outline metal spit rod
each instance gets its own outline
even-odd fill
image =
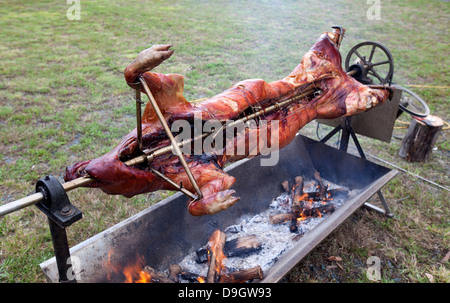
[[[171,140],[171,145],[159,149],[149,154],[142,155],[124,162],[125,165],[132,166],[147,162],[151,162],[157,157],[166,154],[175,150],[175,154],[179,155],[181,163],[188,166],[182,154],[180,149],[184,144],[188,144],[206,137],[213,132],[207,132],[182,142],[176,142],[169,128],[162,115],[161,111],[156,110],[159,119],[164,122],[162,127],[167,128],[166,132]],[[276,110],[297,101],[314,93],[317,89],[313,87],[308,87],[298,95],[279,102],[246,116],[229,124],[232,127]],[[37,203],[43,200],[44,196],[41,192],[37,192],[25,197],[9,203],[0,206],[0,217],[13,212]],[[67,192],[95,181],[95,179],[85,176],[61,184],[66,192]],[[166,177],[162,174],[152,168],[151,171],[172,185],[176,189],[182,192],[191,198],[199,198]],[[154,98],[144,80],[141,77],[139,80],[150,100],[159,109]],[[347,75],[351,75],[356,71],[350,71]],[[140,101],[140,96],[137,92],[136,96]],[[193,185],[197,183],[190,181]],[[190,172],[189,167],[186,172]],[[161,116],[159,118],[158,111]]]
[[[139,145],[139,149],[141,150],[143,149],[142,140],[142,121],[141,123],[142,116],[141,111],[141,107],[143,103],[141,100],[141,94],[140,87],[139,84],[135,91],[136,95],[136,113],[137,133],[137,141]]]

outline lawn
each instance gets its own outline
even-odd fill
[[[243,79],[258,78],[271,81],[283,78],[292,70],[321,33],[337,23],[348,30],[340,49],[344,57],[354,44],[368,40],[377,41],[389,47],[395,61],[394,82],[404,86],[417,85],[422,87],[410,87],[427,101],[433,113],[449,121],[449,24],[450,4],[446,1],[381,1],[379,20],[368,20],[367,12],[371,6],[367,1],[215,1],[86,1],[80,0],[80,20],[69,20],[66,13],[71,6],[64,1],[0,1],[0,51],[0,205],[23,197],[32,191],[37,180],[50,173],[61,180],[65,167],[75,162],[100,156],[116,145],[135,126],[133,92],[124,81],[123,70],[140,51],[154,44],[169,43],[174,45],[175,54],[155,70],[164,73],[178,73],[185,76],[185,97],[189,100],[211,97]],[[396,218],[389,219],[361,208],[295,267],[283,281],[291,282],[368,282],[366,273],[368,256],[377,256],[381,261],[381,282],[450,282],[449,244],[449,191],[418,178],[413,173],[450,189],[448,156],[450,151],[448,127],[443,131],[436,144],[437,148],[427,163],[410,163],[397,156],[406,125],[398,121],[391,144],[362,137],[363,148],[371,155],[370,160],[388,166],[394,164],[407,172],[401,171],[383,190]],[[33,206],[0,218],[0,282],[45,282],[39,263],[53,256],[51,239],[45,216]],[[83,189],[73,190],[68,197],[84,212],[84,218],[68,228],[69,244],[73,246],[142,210],[168,196],[172,192],[157,192],[128,199],[117,196],[109,196],[99,190]],[[315,140],[315,124],[311,123],[303,132]],[[339,257],[342,261],[329,261],[331,256]],[[410,116],[402,115],[402,121],[409,122]],[[373,197],[370,202],[376,204],[379,198]]]

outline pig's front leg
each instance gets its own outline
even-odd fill
[[[229,189],[235,183],[235,178],[218,169],[209,171],[205,171],[204,175],[209,176],[210,180],[203,184],[200,188],[203,195],[203,198],[199,200],[190,201],[188,207],[190,213],[195,216],[212,215],[227,209],[240,200],[240,198],[233,196],[236,191]]]

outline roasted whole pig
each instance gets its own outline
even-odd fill
[[[197,103],[188,102],[183,96],[184,79],[182,75],[149,72],[173,54],[170,45],[156,45],[141,52],[138,56],[125,70],[125,79],[131,87],[136,88],[137,78],[142,76],[152,93],[169,125],[182,119],[192,123],[194,119],[224,121],[237,119],[257,108],[264,108],[276,102],[298,95],[308,87],[313,86],[317,89],[317,93],[301,99],[276,111],[264,115],[260,119],[267,121],[278,121],[278,131],[266,136],[266,140],[275,140],[280,149],[289,144],[304,125],[317,118],[334,118],[353,115],[367,110],[385,101],[389,96],[389,90],[381,88],[371,88],[356,81],[341,68],[341,58],[338,48],[343,29],[336,29],[332,32],[325,32],[304,56],[299,65],[284,79],[268,83],[259,79],[244,80],[236,84],[229,89],[209,99]],[[105,193],[122,195],[128,197],[163,189],[172,190],[172,186],[149,171],[149,165],[192,192],[193,188],[177,156],[171,153],[156,157],[152,162],[130,167],[123,163],[142,153],[138,146],[136,129],[123,138],[113,150],[102,156],[92,160],[79,162],[67,167],[64,178],[69,181],[82,176],[88,176],[96,180],[86,186],[101,188]],[[214,214],[230,207],[239,200],[231,188],[236,179],[222,170],[226,163],[253,156],[261,153],[260,144],[251,144],[247,139],[252,135],[267,131],[271,125],[260,123],[255,127],[250,127],[226,142],[221,152],[183,155],[203,195],[202,199],[189,201],[188,209],[192,215]],[[171,144],[151,105],[147,104],[142,117],[142,138],[144,147],[148,149],[157,149]],[[246,147],[245,154],[227,153],[230,144],[236,146],[243,143]]]

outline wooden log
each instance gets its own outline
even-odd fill
[[[179,276],[182,271],[182,268],[177,264],[170,264],[169,267],[169,274],[168,278],[177,283],[179,282]]]
[[[282,188],[286,191],[285,192],[289,193],[291,189],[290,188],[289,182],[287,179],[285,182],[284,180],[281,184]]]
[[[304,208],[302,212],[300,214],[292,212],[287,213],[283,213],[269,216],[269,222],[272,224],[277,224],[285,222],[290,220],[299,218],[300,216],[309,217],[317,217],[323,215],[321,214],[331,213],[335,211],[335,206],[332,204],[327,204],[322,206],[310,208]]]
[[[226,256],[228,257],[241,256],[248,253],[256,251],[261,249],[261,244],[256,235],[250,235],[230,240],[225,243],[224,251]]]
[[[303,191],[304,181],[303,177],[299,176],[296,176],[294,180],[293,193],[294,197],[295,195],[299,196],[303,195]]]
[[[291,191],[290,184],[288,180],[285,181],[284,180],[281,184],[282,187],[287,194],[287,195],[284,202],[280,204],[288,206],[290,202]]]
[[[328,186],[325,186],[319,172],[317,171],[315,171],[314,176],[316,180],[318,183],[318,190],[317,195],[316,197],[320,200],[326,200],[327,198],[327,192]]]
[[[294,233],[298,231],[298,227],[297,218],[299,217],[294,217],[296,218],[292,218],[290,224],[289,228],[290,232]]]
[[[428,115],[427,117],[420,121],[414,118],[412,118],[410,125],[406,134],[403,139],[401,147],[399,151],[399,155],[411,162],[422,162],[427,161],[431,154],[433,148],[445,122],[439,117],[432,115]]]
[[[335,208],[336,207],[332,204],[328,204],[323,206],[311,208],[304,208],[301,214],[298,214],[297,218],[293,218],[291,219],[291,223],[289,228],[292,233],[294,233],[298,231],[298,218],[302,218],[303,220],[309,217],[321,217],[325,214],[334,212]]]
[[[296,178],[295,176],[295,181],[294,185],[292,189],[291,197],[292,203],[291,208],[293,212],[299,213],[302,211],[304,204],[304,200],[306,199],[307,200],[308,199],[308,195],[303,193],[303,188],[304,182],[303,177],[299,176],[297,176]]]
[[[328,189],[327,192],[331,198],[336,197],[341,197],[348,196],[348,189],[344,188],[336,188],[334,189]],[[308,192],[308,199],[315,201],[322,201],[322,200],[318,191],[314,191],[316,192]]]
[[[258,265],[257,266],[250,268],[225,274],[221,275],[219,282],[222,283],[242,283],[250,280],[257,279],[262,279],[263,277],[263,272],[262,268]]]
[[[298,215],[293,212],[288,212],[290,213],[285,213],[277,214],[269,216],[269,222],[272,224],[277,224],[282,223],[297,217]]]
[[[250,253],[255,252],[261,249],[261,244],[256,235],[249,235],[230,240],[225,243],[223,250],[224,253],[227,258],[229,257],[242,256]],[[204,263],[208,261],[208,251],[205,247],[196,251],[196,257],[195,261],[198,263]]]
[[[212,235],[208,243],[208,249],[210,253],[209,264],[206,280],[207,283],[215,283],[219,280],[221,271],[223,266],[222,262],[224,257],[223,253],[223,249],[226,241],[226,234],[220,230],[216,230]]]
[[[303,213],[302,211],[303,216],[310,217],[318,217],[323,215],[321,214],[331,213],[335,211],[335,206],[332,204],[328,204],[321,206],[317,207],[307,208],[303,209]]]
[[[204,283],[206,279],[205,278],[204,276],[199,275],[195,273],[185,271],[181,271],[179,275],[180,278],[186,280],[190,282],[195,282]]]
[[[160,272],[149,266],[145,266],[143,269],[143,271],[149,274],[151,278],[151,282],[154,283],[174,283],[174,281],[168,278],[164,273]]]

